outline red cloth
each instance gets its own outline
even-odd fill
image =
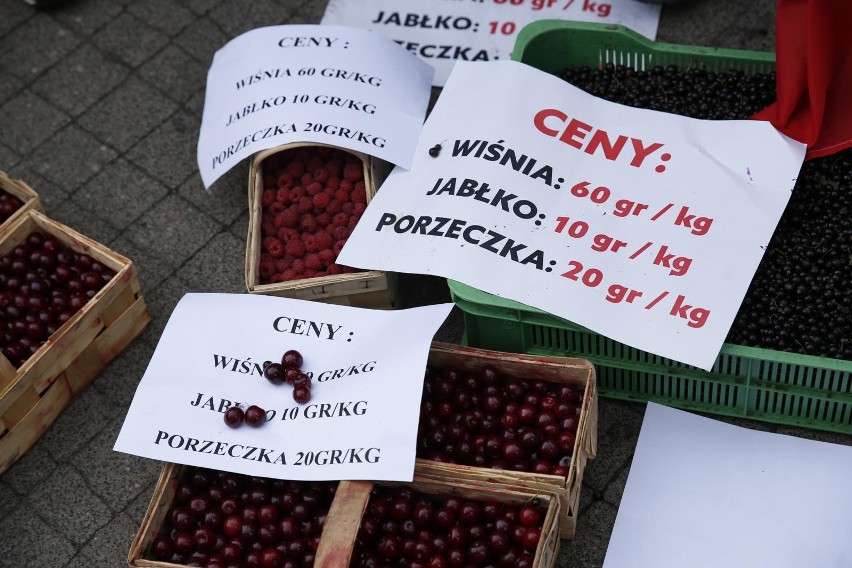
[[[751,118],[769,120],[778,130],[808,146],[806,159],[828,155],[852,146],[852,0],[779,0],[776,18],[776,83],[777,101]]]

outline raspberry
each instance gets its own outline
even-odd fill
[[[318,152],[319,148],[313,148],[313,154],[307,162],[307,170],[313,172],[323,167],[324,161],[320,156]]]
[[[280,258],[284,256],[285,252],[284,244],[279,240],[275,238],[270,237],[268,244],[264,238],[264,242],[268,253],[272,258],[276,259]]]
[[[321,183],[325,183],[329,179],[330,175],[327,169],[323,168],[318,168],[313,172],[313,176],[315,181]]]
[[[276,229],[274,225],[271,221],[264,221],[261,225],[261,235],[264,237],[271,237],[276,235]]]
[[[343,213],[348,214],[346,215],[351,215],[354,209],[354,205],[350,202],[347,201],[342,204],[341,208]]]
[[[349,202],[349,192],[342,189],[338,189],[335,193],[335,200],[341,202],[339,203],[344,203]]]
[[[290,190],[289,199],[290,203],[298,203],[302,197],[305,197],[306,193],[304,188],[300,186],[296,186]]]
[[[327,267],[334,263],[336,257],[329,245],[329,248],[322,249],[319,253],[319,258],[323,265],[323,266]]]
[[[283,276],[279,273],[275,273],[270,280],[271,281],[269,282],[274,284],[283,282],[284,280]]]
[[[318,232],[314,237],[314,242],[317,249],[321,251],[325,249],[330,249],[333,245],[333,239],[331,235],[326,232]]]
[[[284,211],[286,206],[282,203],[277,201],[268,206],[267,212],[271,215],[274,216]]]
[[[353,215],[360,217],[362,215],[366,208],[366,204],[364,203],[355,203],[354,206],[353,211]]]
[[[297,178],[301,177],[304,173],[304,168],[302,164],[296,161],[292,161],[287,165],[286,169],[287,173],[293,177],[293,178]]]
[[[313,182],[306,186],[307,195],[314,196],[318,194],[324,190],[321,184],[317,182]]]
[[[342,205],[340,201],[335,199],[330,201],[329,205],[324,209],[326,213],[332,216],[342,211]]]
[[[332,220],[331,216],[327,213],[322,213],[316,216],[317,223],[319,227],[324,229],[330,225]]]
[[[333,220],[333,225],[336,227],[344,227],[348,226],[349,222],[350,216],[345,213],[341,212],[334,215]]]
[[[318,254],[308,254],[305,258],[305,267],[310,270],[319,270],[323,268],[323,265]]]
[[[316,207],[325,210],[331,202],[330,197],[325,193],[319,193],[314,195],[312,199],[314,207]]]
[[[335,256],[335,258],[339,255],[342,249],[346,242],[346,240],[341,240],[335,242],[333,247],[332,250]]]
[[[307,214],[301,217],[300,228],[302,232],[313,233],[317,231],[318,225],[316,218],[313,215]]]
[[[268,280],[276,273],[275,268],[275,263],[271,261],[262,261],[259,265],[258,270],[259,276],[263,279]]]
[[[282,220],[280,227],[285,227],[294,228],[299,225],[300,216],[298,211],[295,207],[291,207],[282,212],[280,216]]]
[[[291,256],[288,255],[276,261],[275,266],[278,273],[281,273],[288,269],[293,260]]]
[[[347,180],[353,183],[363,179],[363,166],[359,164],[349,163],[344,166],[343,173],[343,177]]]
[[[264,172],[276,172],[281,166],[281,154],[272,154],[263,160],[262,165]]]
[[[364,187],[359,188],[357,187],[352,191],[351,198],[352,203],[366,203],[366,191]]]
[[[277,238],[286,244],[293,240],[300,240],[299,233],[295,228],[289,227],[281,227],[276,234]]]
[[[300,213],[304,214],[310,212],[314,206],[310,197],[305,196],[300,199],[298,203],[297,209]]]
[[[306,187],[310,185],[315,182],[314,181],[313,176],[309,173],[304,173],[301,177],[301,184]]]
[[[286,172],[279,175],[277,179],[276,184],[278,188],[285,189],[291,187],[293,182],[293,177]]]
[[[285,251],[288,256],[292,256],[297,260],[305,255],[306,249],[305,244],[300,240],[297,239],[288,241],[285,247]],[[296,263],[294,259],[293,264]]]
[[[282,281],[286,281],[293,280],[297,279],[297,273],[292,269],[286,269],[281,275]]]
[[[358,217],[352,216],[349,221],[348,228],[354,230],[358,222]]]
[[[315,244],[315,240],[313,235],[309,234],[302,235],[302,241],[304,244],[305,248],[308,253],[312,253],[317,251]]]
[[[332,264],[327,267],[327,271],[329,275],[335,275],[343,273],[339,265],[335,264]]]
[[[285,203],[285,204],[289,202],[289,198],[290,190],[286,187],[282,187],[277,190],[276,194],[276,198],[277,202]]]
[[[330,177],[325,184],[326,187],[331,189],[336,190],[340,187],[341,182],[339,177]]]
[[[343,168],[343,164],[342,153],[341,153],[331,159],[326,165],[326,167],[329,171],[332,177],[340,177]]]
[[[354,184],[348,180],[345,179],[341,181],[339,189],[347,192],[347,196],[353,190],[354,186]]]
[[[315,277],[316,273],[315,271],[310,269],[306,269],[304,272],[304,278],[311,278]]]
[[[304,264],[304,260],[301,258],[295,258],[291,265],[291,269],[298,274],[303,272],[305,267]]]
[[[341,240],[345,240],[350,236],[351,232],[349,228],[344,226],[336,226],[332,229],[331,234],[335,241]]]
[[[261,198],[261,205],[264,207],[268,207],[275,201],[276,197],[276,191],[272,189],[267,189],[263,191]]]

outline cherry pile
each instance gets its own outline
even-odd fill
[[[283,355],[280,363],[271,363],[265,367],[264,376],[273,384],[279,385],[285,383],[294,386],[293,397],[296,402],[300,404],[305,404],[311,399],[311,377],[301,371],[301,367],[303,363],[303,357],[299,351],[295,350],[288,350]]]
[[[403,487],[389,488],[375,486],[357,535],[354,554],[350,565],[354,568],[385,568],[392,566],[415,568],[440,568],[502,566],[516,568],[532,568],[536,549],[541,538],[544,511],[536,498],[522,505],[467,499],[450,496],[429,495]]]
[[[808,161],[803,165],[790,201],[767,248],[727,338],[729,343],[823,357],[852,360],[852,297],[848,290],[852,275],[852,151],[846,150],[833,155]],[[613,102],[703,119],[746,119],[775,100],[775,73],[747,74],[737,71],[715,73],[697,67],[681,71],[675,66],[657,67],[644,72],[609,64],[598,70],[580,67],[563,71],[563,77],[576,86],[592,94]]]
[[[353,268],[339,265],[335,261],[366,207],[366,191],[362,161],[350,153],[332,148],[319,146],[298,148],[270,155],[263,162],[263,190],[261,198],[261,247],[259,277],[261,285],[293,280],[354,272]]]
[[[19,367],[62,325],[87,303],[116,274],[110,269],[85,253],[76,253],[53,237],[34,230],[25,240],[0,259],[0,350],[15,368]]]
[[[328,511],[336,490],[337,482],[301,482],[276,480],[192,467],[187,467],[178,484],[174,498],[161,528],[150,549],[153,558],[173,563],[211,568],[296,568],[312,566]]]
[[[426,368],[417,441],[417,457],[436,461],[491,468],[568,476],[582,406],[583,390],[559,383],[502,376],[491,365],[485,365],[476,373],[465,373],[454,368]]]
[[[4,222],[16,212],[19,208],[23,206],[23,202],[21,200],[5,191],[0,190],[0,223]]]

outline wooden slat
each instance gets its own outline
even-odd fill
[[[0,475],[4,472],[42,436],[72,399],[73,395],[64,378],[60,376],[30,409],[28,413],[0,438]]]
[[[314,564],[315,568],[323,568],[346,567],[350,565],[355,539],[374,484],[369,481],[340,481],[333,501],[326,517],[327,521],[323,529]]]
[[[5,228],[14,224],[30,210],[43,211],[43,207],[38,195],[31,187],[21,180],[12,179],[4,172],[0,170],[0,189],[16,197],[21,200],[22,206],[5,221],[0,226],[0,236]]]

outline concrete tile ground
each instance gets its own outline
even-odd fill
[[[0,169],[26,181],[40,193],[49,215],[130,257],[136,262],[153,321],[137,341],[116,359],[64,413],[34,447],[0,478],[0,568],[121,567],[148,503],[161,464],[112,452],[111,446],[134,391],[176,301],[187,291],[242,292],[246,225],[246,168],[243,164],[218,182],[211,196],[203,191],[194,160],[207,69],[214,51],[237,34],[264,25],[319,22],[325,2],[297,0],[73,0],[57,10],[37,12],[18,0],[5,0],[0,3]],[[600,568],[628,474],[645,405],[604,399],[600,402],[599,455],[586,469],[576,540],[563,543],[557,567]],[[774,48],[774,0],[694,0],[663,9],[658,40],[688,44],[766,50]],[[443,279],[404,275],[400,277],[404,307],[450,300]],[[463,315],[456,309],[436,337],[457,342],[462,337]],[[783,427],[783,433],[848,444],[849,437]],[[778,431],[774,426],[739,420],[736,424]]]

